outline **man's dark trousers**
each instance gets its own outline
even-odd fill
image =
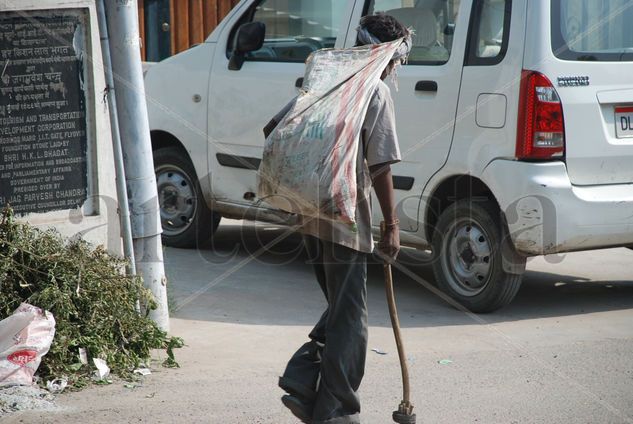
[[[310,236],[304,236],[304,240],[309,257],[315,269],[317,280],[328,302],[328,307],[310,334],[310,341],[302,346],[294,355],[289,362],[280,383],[281,387],[314,408],[312,414],[314,424],[338,424],[359,423],[360,402],[357,392],[364,374],[367,345],[367,293],[366,288],[367,254]]]

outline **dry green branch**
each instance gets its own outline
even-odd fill
[[[43,231],[15,221],[11,209],[4,209],[0,224],[0,319],[7,318],[23,301],[52,312],[56,320],[56,335],[49,352],[43,359],[38,372],[43,381],[62,376],[69,378],[69,384],[76,388],[85,385],[93,371],[92,365],[81,365],[79,358],[79,348],[86,349],[88,356],[105,359],[113,373],[124,378],[131,378],[133,369],[148,361],[152,349],[168,349],[171,367],[174,363],[172,349],[182,345],[182,339],[170,337],[146,316],[140,316],[135,309],[137,298],[148,311],[156,306],[150,291],[144,288],[140,278],[122,275],[125,262],[108,254],[102,247],[94,248],[82,240],[67,242],[54,230]]]

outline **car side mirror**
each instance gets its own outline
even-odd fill
[[[239,28],[236,35],[236,42],[229,61],[229,70],[240,70],[245,60],[246,54],[253,51],[259,50],[263,45],[265,37],[265,32],[266,28],[264,22],[252,22],[241,25]]]

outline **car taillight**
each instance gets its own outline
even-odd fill
[[[517,159],[554,159],[563,157],[565,149],[565,131],[562,106],[560,99],[553,85],[547,77],[537,72],[523,70],[522,75],[520,97],[516,152]]]

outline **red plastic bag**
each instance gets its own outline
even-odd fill
[[[55,334],[55,320],[51,313],[23,302],[12,315],[0,322],[0,387],[14,385],[31,385],[33,381],[33,376],[40,364],[42,358],[49,350]]]

